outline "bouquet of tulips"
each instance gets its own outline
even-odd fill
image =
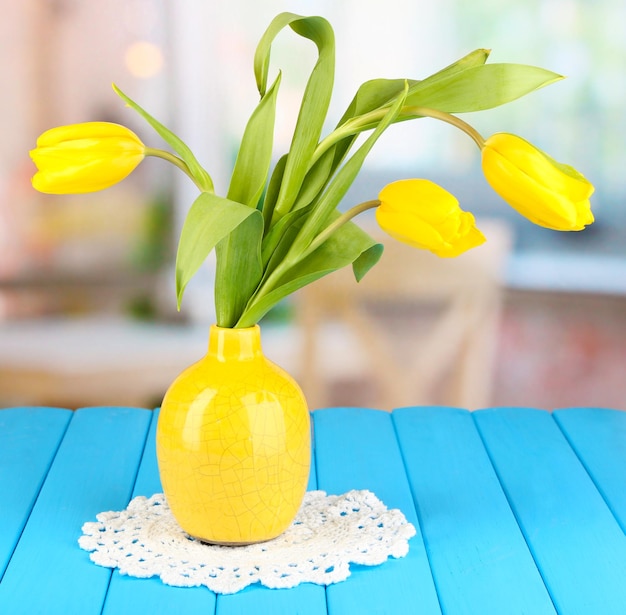
[[[126,178],[146,156],[161,157],[182,169],[196,185],[200,194],[190,208],[179,239],[176,266],[176,287],[179,308],[186,285],[213,249],[217,250],[215,292],[217,324],[222,327],[248,327],[256,324],[269,309],[292,292],[340,268],[351,265],[358,282],[379,259],[383,248],[351,220],[360,213],[374,207],[379,226],[395,239],[444,257],[453,257],[486,241],[470,212],[463,211],[454,195],[426,179],[404,179],[383,187],[377,198],[340,212],[339,205],[361,169],[373,145],[390,125],[418,118],[430,118],[452,124],[471,137],[481,151],[483,172],[490,186],[517,211],[539,226],[565,231],[580,230],[593,222],[589,199],[594,187],[575,169],[557,162],[519,136],[499,132],[486,139],[455,114],[485,110],[504,104],[563,78],[543,68],[516,64],[487,64],[488,51],[479,49],[423,80],[377,79],[363,83],[332,132],[322,135],[332,93],[335,57],[333,29],[324,18],[282,13],[273,20],[260,40],[253,61],[260,101],[247,122],[226,194],[216,195],[212,179],[183,141],[114,86],[118,95],[150,124],[171,150],[151,148],[125,126],[98,121],[54,128],[41,135],[31,155],[38,168],[32,183],[38,191],[49,193],[85,193],[106,188]],[[274,161],[273,134],[281,72],[268,84],[271,46],[276,36],[286,27],[317,45],[318,56],[304,92],[289,151]],[[363,133],[369,134],[357,148],[357,138]]]

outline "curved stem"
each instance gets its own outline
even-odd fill
[[[336,230],[361,213],[367,210],[378,207],[381,203],[378,199],[367,201],[353,207],[344,213],[320,233],[311,243],[304,253],[303,258],[314,251],[324,243]]]
[[[164,150],[147,147],[145,149],[145,155],[156,157],[166,160],[176,166],[188,175],[200,191],[206,192],[206,190],[196,179],[185,162],[180,158]]]
[[[311,166],[329,149],[344,138],[375,127],[385,115],[389,108],[382,108],[351,119],[333,131],[319,143],[312,157]],[[469,124],[452,114],[428,107],[412,106],[405,106],[400,111],[397,118],[406,119],[428,117],[448,123],[460,129],[473,139],[481,150],[484,146],[485,140],[480,133]]]
[[[326,151],[346,137],[361,132],[370,128],[375,128],[378,122],[386,115],[388,108],[383,108],[351,119],[337,128],[323,139],[318,145],[315,150],[312,157],[310,166],[313,166]]]
[[[408,106],[401,109],[400,116],[406,115],[416,117],[428,117],[448,123],[458,128],[470,136],[476,143],[481,150],[484,147],[485,141],[481,134],[469,124],[456,116],[449,113],[430,108],[417,106]]]

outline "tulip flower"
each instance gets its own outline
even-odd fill
[[[37,147],[29,153],[38,169],[32,180],[34,188],[41,192],[53,194],[70,194],[94,192],[107,188],[119,182],[130,174],[143,159],[146,154],[146,148],[139,138],[130,130],[118,124],[103,122],[89,122],[53,128],[42,134],[37,141]]]
[[[457,200],[454,196],[433,182],[423,179],[412,179],[393,182],[382,189],[379,195],[380,204],[375,211],[378,223],[384,231],[397,240],[412,246],[428,250],[441,257],[454,257],[485,242],[485,238],[475,225],[475,220],[472,214],[461,209]]]
[[[516,210],[535,224],[554,230],[571,231],[581,230],[594,221],[590,206],[589,198],[594,190],[593,185],[574,169],[556,162],[530,143],[515,135],[504,133],[496,133],[486,140],[482,147],[482,164],[484,175],[493,189]]]

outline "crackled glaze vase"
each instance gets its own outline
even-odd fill
[[[255,543],[275,538],[289,526],[297,514],[306,490],[310,466],[311,446],[310,421],[306,401],[299,387],[292,377],[265,357],[262,351],[260,326],[243,329],[220,328],[214,325],[210,329],[208,353],[204,358],[184,371],[168,389],[161,408],[157,429],[157,455],[161,480],[166,499],[176,520],[188,534],[206,542],[231,545]]]

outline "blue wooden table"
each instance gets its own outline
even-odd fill
[[[625,615],[626,604],[626,413],[601,409],[568,409],[552,413],[529,409],[490,409],[473,413],[451,408],[408,408],[389,413],[352,407],[314,411],[315,454],[310,487],[338,494],[354,489],[370,489],[390,508],[400,508],[417,529],[407,556],[374,568],[355,566],[347,581],[327,587],[305,584],[290,590],[270,590],[256,585],[234,595],[216,595],[205,588],[173,588],[155,578],[138,580],[93,564],[77,544],[83,523],[102,511],[124,509],[132,497],[161,491],[155,457],[156,412],[125,408],[87,408],[75,412],[49,408],[0,409],[0,613],[9,615],[161,613],[166,614],[368,614],[573,615]]]

